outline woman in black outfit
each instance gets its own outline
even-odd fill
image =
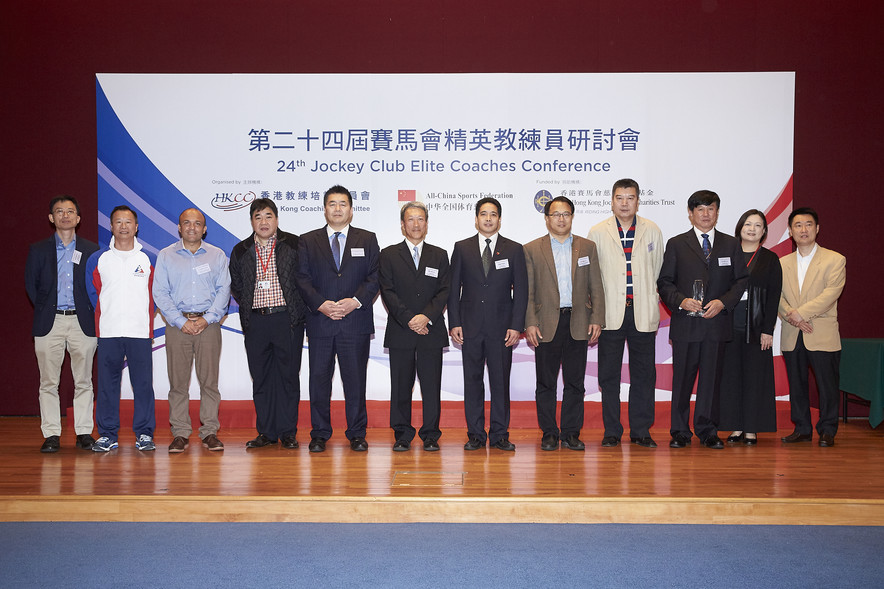
[[[777,428],[774,373],[772,349],[773,337],[782,285],[782,271],[778,257],[771,251],[761,246],[767,235],[768,228],[766,218],[761,211],[754,209],[744,213],[736,225],[735,234],[742,244],[743,262],[748,267],[750,275],[747,290],[734,310],[734,338],[726,344],[721,386],[720,429],[734,431],[727,439],[727,443],[753,445],[757,444],[757,432],[775,432]]]

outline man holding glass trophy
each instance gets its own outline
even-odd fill
[[[749,279],[739,243],[734,237],[715,231],[721,199],[715,192],[701,189],[688,198],[688,212],[693,228],[668,240],[657,285],[660,296],[671,312],[670,337],[673,349],[673,369],[670,448],[683,448],[691,443],[690,402],[693,386],[696,378],[697,390],[693,422],[694,432],[706,447],[720,449],[725,447],[718,435],[719,393],[724,343],[732,338],[733,321],[730,313],[739,301]]]

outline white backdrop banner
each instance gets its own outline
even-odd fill
[[[329,186],[340,183],[354,195],[354,225],[376,232],[381,248],[402,240],[398,214],[404,200],[422,200],[430,210],[428,241],[451,251],[454,241],[475,234],[474,205],[482,197],[493,196],[502,203],[502,234],[523,243],[546,233],[541,208],[552,197],[565,194],[575,202],[574,232],[585,236],[591,226],[610,215],[610,189],[616,179],[632,177],[642,186],[639,213],[659,223],[666,239],[689,228],[685,201],[696,189],[714,189],[723,199],[718,229],[731,234],[738,217],[750,207],[767,211],[771,229],[767,247],[786,246],[785,218],[790,210],[793,155],[794,73],[526,74],[411,74],[235,75],[99,74],[96,79],[100,242],[109,242],[109,211],[120,203],[138,210],[141,242],[155,252],[177,240],[177,215],[193,205],[207,214],[208,241],[228,251],[251,232],[247,207],[253,199],[267,197],[277,202],[281,229],[299,234],[324,225],[322,195]],[[251,387],[235,304],[223,325],[222,394],[225,399],[251,399]],[[377,331],[370,352],[368,399],[388,400],[390,387],[387,356],[382,344],[386,313],[380,299],[373,304]],[[515,350],[512,400],[534,400],[533,352],[523,340]],[[443,400],[463,399],[460,350],[452,345],[444,355]],[[167,397],[163,321],[158,316],[154,374],[157,399]],[[586,383],[588,400],[599,400],[595,351],[591,349]],[[665,320],[657,340],[657,363],[663,368],[672,360]],[[302,368],[302,392],[306,399],[307,361]],[[659,384],[661,398],[668,400],[668,385]],[[333,398],[343,398],[338,379]],[[124,398],[132,395],[124,378]]]

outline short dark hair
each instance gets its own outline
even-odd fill
[[[350,207],[352,207],[352,195],[349,190],[344,187],[340,185],[334,185],[327,190],[324,194],[323,199],[323,206],[327,205],[328,197],[332,194],[343,194],[347,195]]]
[[[817,212],[813,208],[809,207],[800,207],[800,208],[793,210],[790,214],[788,218],[788,223],[789,227],[791,227],[794,217],[798,215],[807,215],[811,216],[814,220],[815,224],[819,224]]]
[[[693,211],[698,206],[709,206],[714,204],[720,209],[720,199],[717,193],[709,190],[700,190],[695,192],[689,197],[687,205],[689,211]]]
[[[68,201],[72,202],[76,209],[78,217],[81,215],[80,207],[77,201],[73,196],[65,195],[59,195],[50,200],[49,209],[50,214],[53,214],[55,205],[59,203],[59,202]]]
[[[423,202],[417,201],[409,201],[404,204],[401,208],[400,213],[400,221],[404,222],[405,215],[407,210],[413,208],[418,209],[423,212],[425,220],[428,220],[428,210],[426,206]]]
[[[559,196],[554,198],[545,204],[544,209],[544,215],[549,217],[549,211],[553,203],[558,202],[562,202],[567,204],[570,208],[571,213],[573,216],[575,209],[574,205],[571,200],[564,196]]]
[[[475,208],[475,214],[478,218],[481,207],[486,204],[493,204],[497,208],[498,216],[502,218],[502,210],[501,203],[496,199],[492,197],[485,197],[477,201]]]
[[[278,209],[274,201],[266,197],[253,200],[250,206],[250,219],[255,213],[269,208],[273,213],[275,217],[278,217]]]
[[[766,217],[763,212],[757,209],[750,209],[741,216],[738,221],[735,228],[735,236],[740,242],[742,241],[741,234],[742,227],[750,216],[757,215],[761,217],[763,225],[763,233],[759,243],[763,244],[768,234],[768,223]]]
[[[616,181],[613,185],[612,192],[612,198],[614,193],[619,188],[633,188],[636,192],[637,197],[640,193],[640,189],[638,183],[634,180],[629,178],[625,178]]]
[[[114,207],[109,217],[112,220],[115,213],[120,211],[124,211],[131,212],[134,218],[136,223],[138,222],[138,217],[137,212],[132,209],[126,205],[119,205]]]

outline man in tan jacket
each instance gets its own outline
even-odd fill
[[[795,426],[794,433],[782,438],[783,443],[808,442],[812,440],[813,425],[811,420],[808,383],[808,369],[813,368],[819,393],[819,420],[816,425],[820,447],[833,447],[838,424],[839,373],[841,344],[837,316],[837,302],[846,281],[846,259],[841,254],[818,246],[815,239],[819,231],[818,216],[813,209],[805,207],[794,210],[789,217],[789,232],[797,247],[797,251],[782,257],[783,287],[779,309],[780,316],[783,320],[781,346],[787,371],[790,390],[791,418]]]
[[[544,209],[548,233],[524,246],[528,277],[528,301],[526,315],[526,337],[535,350],[536,380],[536,403],[539,426],[543,433],[540,449],[549,451],[558,449],[560,439],[562,447],[574,450],[585,450],[585,445],[579,438],[584,419],[584,385],[588,343],[593,343],[598,339],[605,316],[605,297],[595,244],[571,233],[574,205],[568,198],[560,196],[547,203]],[[556,384],[561,366],[564,386],[561,414],[561,429],[556,423]]]
[[[661,231],[655,223],[637,215],[640,187],[632,178],[615,181],[612,191],[612,206],[613,216],[597,224],[590,231],[588,238],[596,244],[605,290],[605,323],[599,339],[598,358],[598,378],[602,396],[602,413],[605,430],[601,445],[605,447],[617,447],[624,430],[620,420],[620,381],[624,344],[629,346],[629,371],[630,379],[628,405],[631,443],[650,448],[658,447],[649,432],[655,416],[655,339],[660,317],[656,283],[663,260],[664,244]]]

